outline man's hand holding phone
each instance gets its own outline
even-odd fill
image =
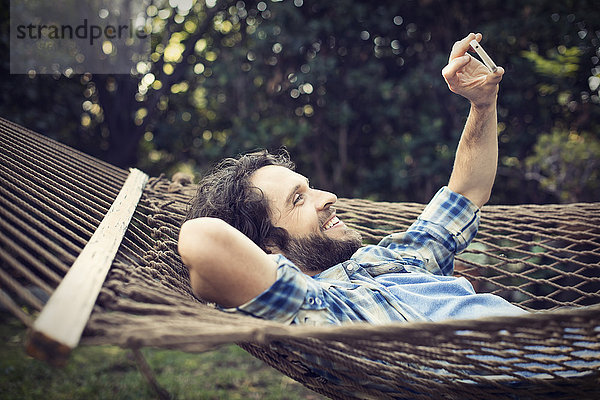
[[[491,105],[495,105],[498,88],[498,84],[501,80],[504,73],[504,69],[495,65],[491,58],[485,52],[479,43],[483,35],[471,33],[466,37],[455,43],[450,54],[449,61],[442,71],[442,74],[452,92],[456,93],[470,100],[473,105],[478,108],[483,108]],[[479,53],[486,65],[467,53],[471,48]]]

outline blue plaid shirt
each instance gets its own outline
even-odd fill
[[[313,277],[304,274],[291,262],[282,255],[272,255],[278,263],[277,280],[269,289],[243,305],[226,311],[244,313],[255,317],[288,323],[317,325],[353,322],[386,323],[396,321],[436,321],[504,315],[518,315],[526,312],[499,297],[489,294],[476,294],[470,283],[463,277],[452,277],[455,256],[466,248],[477,233],[479,218],[479,209],[466,198],[444,187],[437,193],[418,218],[407,231],[386,236],[378,245],[370,245],[360,248],[349,260],[334,266]]]
[[[273,255],[278,262],[278,279],[269,289],[240,307],[224,310],[232,312],[239,312],[261,318],[296,324],[336,324],[356,322],[385,323],[395,321],[437,321],[486,317],[521,315],[527,312],[492,294],[476,294],[470,283],[464,278],[452,277],[455,255],[464,250],[476,235],[479,221],[479,209],[466,198],[444,187],[437,193],[418,218],[407,231],[386,236],[378,245],[371,245],[361,248],[347,261],[337,265],[313,277],[306,275],[282,255]],[[353,391],[337,378],[337,373],[354,374],[343,365],[336,365],[328,358],[302,352],[292,346],[282,343],[289,353],[288,358],[294,363],[304,365],[307,371],[335,384],[340,397],[354,397]],[[595,356],[595,361],[573,361],[573,367],[597,368],[598,352],[587,352],[587,356]],[[398,394],[393,388],[366,380],[359,385],[389,392],[391,397]],[[473,360],[492,361],[494,356],[473,354]],[[565,376],[578,376],[576,369],[557,372]],[[447,371],[441,369],[429,370],[441,376]],[[543,373],[531,372],[532,377],[545,377]],[[478,371],[468,371],[475,377]],[[505,376],[509,380],[516,376]],[[538,364],[545,369],[548,365]],[[335,375],[326,371],[336,371]],[[548,357],[546,353],[539,357]],[[547,350],[543,345],[540,350]],[[537,366],[533,361],[530,366]]]

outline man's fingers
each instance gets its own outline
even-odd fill
[[[458,57],[462,56],[469,50],[470,46],[470,41],[478,37],[474,33],[470,33],[468,36],[459,41],[455,42],[452,48],[449,58],[449,62]]]
[[[486,79],[488,83],[495,84],[497,84],[501,81],[505,71],[502,67],[498,67],[495,73],[491,73],[487,75]]]
[[[464,55],[464,56],[453,59],[442,69],[442,74],[445,79],[449,82],[455,78],[458,71],[471,61],[471,55]]]

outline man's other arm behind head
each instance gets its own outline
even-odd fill
[[[246,236],[219,218],[203,217],[189,220],[182,225],[179,236],[178,250],[183,262],[189,269],[192,288],[194,292],[199,298],[216,303],[224,307],[236,307],[243,304],[257,296],[271,286],[276,280],[276,262]]]

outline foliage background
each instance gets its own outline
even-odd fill
[[[440,74],[453,42],[471,32],[483,32],[486,51],[506,70],[499,99],[500,166],[492,202],[505,204],[588,201],[600,201],[600,98],[600,8],[595,0],[484,0],[469,2],[453,0],[330,0],[243,0],[154,0],[147,10],[148,25],[152,30],[152,54],[149,63],[140,63],[130,75],[9,75],[9,57],[0,59],[0,116],[21,124],[122,167],[137,166],[154,175],[182,170],[199,174],[223,157],[262,147],[276,149],[286,146],[302,174],[309,176],[314,185],[342,196],[425,202],[449,177],[455,148],[468,112],[467,101],[449,92]],[[0,0],[1,52],[8,55],[9,0]]]

